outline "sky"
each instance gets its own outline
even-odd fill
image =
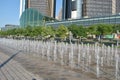
[[[0,4],[0,27],[3,27],[7,24],[12,24],[19,25],[19,14],[20,8],[19,10],[20,4],[20,0],[0,0],[1,1]],[[57,0],[56,7],[57,5],[56,14],[58,14],[58,13],[61,8],[61,6],[62,0]]]

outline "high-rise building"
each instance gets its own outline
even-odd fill
[[[25,0],[20,0],[20,10],[19,19],[21,17],[22,13],[25,9]]]
[[[120,14],[120,0],[115,0],[116,2],[116,13],[119,14]]]
[[[63,0],[63,17],[61,18],[66,19],[70,18],[75,19],[85,18],[85,17],[87,18],[104,16],[108,16],[118,14],[120,13],[120,7],[119,3],[120,5],[120,0]]]
[[[63,0],[63,4],[62,7],[63,5],[62,12],[62,18],[65,19],[71,18],[71,0]]]
[[[32,8],[37,10],[41,13],[47,16],[51,17],[55,17],[55,10],[56,0],[20,0],[20,16],[25,9]]]
[[[116,8],[114,7],[116,2],[113,2],[116,0],[83,0],[83,17],[92,17],[105,16],[111,15],[116,13],[116,9],[115,11]]]

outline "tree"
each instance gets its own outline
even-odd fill
[[[120,33],[120,24],[115,25],[111,26],[113,27],[113,31],[115,34],[118,30]]]
[[[19,36],[23,36],[25,32],[24,28],[16,28],[15,31],[15,35]]]
[[[99,24],[97,28],[97,34],[100,35],[104,35],[111,34],[113,32],[112,25],[108,24]]]
[[[86,31],[87,31],[85,27],[81,26],[80,25],[78,31],[79,29],[78,34],[78,36],[82,37],[86,37],[87,36]]]
[[[62,39],[66,38],[67,36],[68,38],[68,32],[69,34],[68,28],[63,25],[61,25],[57,28],[56,32],[56,36],[61,38]]]
[[[98,35],[102,35],[111,34],[113,32],[113,28],[111,27],[114,25],[108,24],[95,24],[97,25],[93,25],[87,28],[88,33],[94,35],[92,34]]]
[[[54,33],[54,31],[52,27],[48,26],[49,27],[41,27],[42,30],[41,35],[44,37],[49,37],[47,36],[52,37],[53,37]]]
[[[68,27],[69,31],[71,31],[73,35],[73,37],[77,38],[78,37],[86,37],[86,28],[82,27],[84,26],[80,26],[73,24],[69,26]]]
[[[68,27],[69,31],[71,31],[73,35],[74,38],[75,36],[75,39],[78,35],[79,31],[79,27],[77,25],[73,24],[69,26]]]
[[[92,25],[89,27],[85,29],[87,29],[87,33],[92,35],[96,35],[97,33],[97,25]]]
[[[25,31],[24,36],[30,36],[30,33],[32,33],[32,27],[31,26],[27,26],[26,28],[25,26]]]
[[[32,27],[30,35],[32,37],[39,37],[37,36],[41,35],[42,30],[40,26],[34,26],[36,27]]]

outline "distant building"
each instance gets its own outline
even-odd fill
[[[91,25],[100,24],[120,24],[120,15],[113,15],[109,16],[97,17],[92,18],[88,18],[76,19],[70,19],[72,20],[68,19],[70,20],[65,20],[54,22],[48,22],[47,21],[46,26],[50,26],[57,27],[62,24],[66,26],[72,25],[73,24],[86,26],[86,27]]]
[[[47,16],[51,17],[55,17],[55,10],[56,0],[20,0],[20,17],[22,15],[23,11],[24,11],[29,8],[32,8],[37,10],[41,13]]]
[[[25,0],[20,0],[20,11],[19,18],[20,18],[25,9]]]
[[[19,28],[19,25],[7,24],[6,23],[5,27],[1,28],[1,30],[8,30],[12,29]]]
[[[54,20],[55,16],[55,12],[56,8],[55,10],[56,6],[55,8],[56,4],[56,0],[21,0],[20,9],[20,25],[21,27],[25,27],[29,25],[30,26],[40,26],[45,25],[43,24],[47,21]]]
[[[116,1],[116,6],[115,6],[116,7],[116,12],[117,14],[120,14],[120,0],[115,0]],[[113,0],[114,1],[114,0]]]
[[[66,19],[71,18],[71,2],[73,1],[69,0],[63,0],[62,9],[62,19]]]
[[[51,17],[46,16],[38,11],[38,10],[31,8],[29,8],[25,10],[22,14],[20,18],[20,27],[33,26],[33,27],[38,26],[44,26],[46,21],[55,21],[55,19]]]
[[[120,5],[120,0],[83,0],[83,5],[82,3],[83,7],[82,10],[83,8],[83,17],[96,17],[99,16],[97,17],[101,16],[105,16],[114,15],[120,12],[120,8],[119,3]]]
[[[63,0],[63,9],[62,13],[63,11],[62,18],[65,19],[70,19],[68,18],[75,19],[88,18],[95,17],[106,16],[118,14],[120,13],[120,0]]]

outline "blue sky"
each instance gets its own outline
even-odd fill
[[[57,0],[56,5],[56,14],[58,14],[58,13],[62,7],[61,8],[62,0]]]
[[[19,10],[20,0],[0,0],[0,27],[4,27],[6,23],[7,24],[14,24],[18,25],[19,23]],[[57,0],[57,14],[58,12],[61,7],[60,5],[61,5],[62,0]]]

